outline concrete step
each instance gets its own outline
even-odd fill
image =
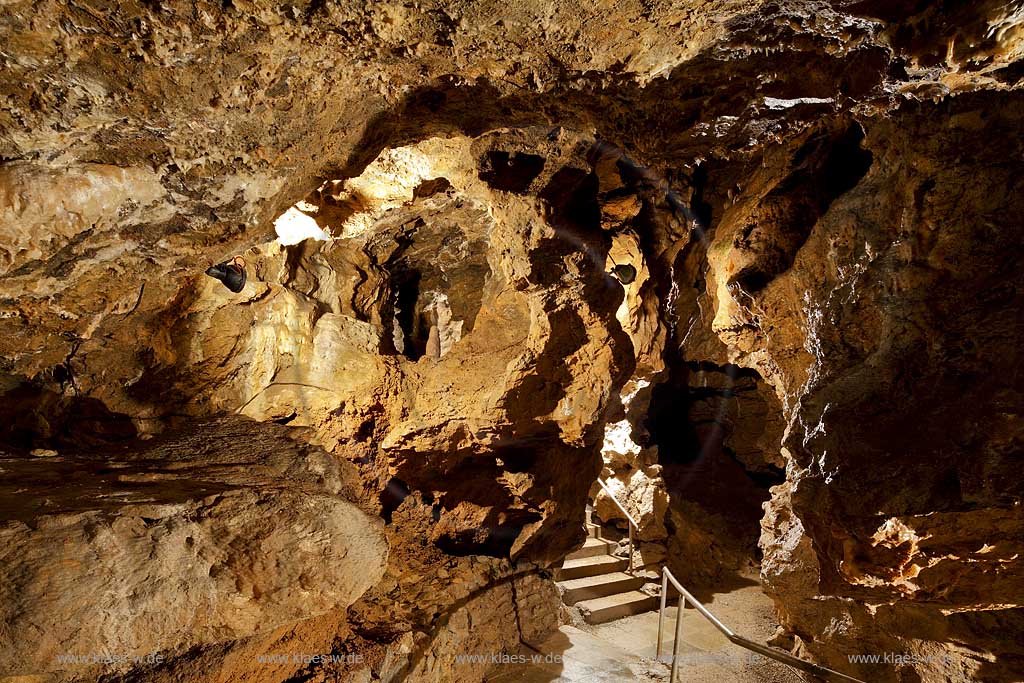
[[[584,525],[586,530],[589,538],[601,538],[601,526],[589,523]]]
[[[658,598],[636,590],[583,601],[576,604],[587,623],[592,624],[601,624],[624,617],[654,610],[659,604]]]
[[[570,560],[566,560],[556,575],[556,580],[560,581],[611,573],[621,571],[627,568],[628,563],[626,559],[603,555]]]
[[[582,547],[566,556],[566,560],[570,560],[601,555],[609,555],[616,548],[618,544],[599,538],[588,538]]]
[[[644,585],[645,581],[642,577],[635,577],[623,572],[612,573],[563,581],[558,584],[562,591],[562,599],[565,604],[572,605],[584,600],[588,600],[636,590]]]

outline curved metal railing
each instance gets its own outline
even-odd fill
[[[627,572],[633,572],[634,541],[634,530],[638,530],[638,525],[630,514],[605,483],[602,479],[598,478],[598,483],[625,516],[628,522],[629,559]]]
[[[668,588],[669,582],[679,592],[680,598],[677,613],[669,683],[675,683],[679,660],[678,651],[682,633],[682,616],[685,605],[688,601],[692,606],[732,643],[751,651],[773,659],[789,666],[815,675],[828,681],[842,681],[852,683],[865,683],[861,680],[809,662],[787,652],[752,641],[736,634],[724,624],[678,582],[667,567],[663,567],[656,656],[661,661],[663,634]]]
[[[782,650],[758,643],[738,635],[725,625],[688,591],[682,586],[667,567],[663,567],[656,653],[657,661],[662,661],[661,657],[663,640],[663,631],[667,601],[668,587],[670,583],[676,589],[680,596],[677,612],[669,683],[675,683],[678,669],[678,651],[682,633],[682,617],[686,602],[690,604],[732,643],[763,656],[776,660],[793,668],[813,674],[828,681],[840,681],[848,683],[864,683],[864,681],[807,661]],[[602,479],[598,478],[598,483],[625,516],[629,525],[629,571],[633,571],[633,556],[634,552],[633,535],[638,526],[632,516]]]

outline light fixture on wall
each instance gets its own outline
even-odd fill
[[[629,264],[617,264],[613,258],[609,255],[608,257],[614,265],[609,273],[624,285],[628,285],[635,281],[637,275],[637,271],[635,267]]]
[[[245,269],[245,263],[241,256],[236,256],[228,261],[212,266],[205,271],[206,275],[213,277],[219,280],[231,291],[235,293],[239,292],[244,288],[247,277]]]

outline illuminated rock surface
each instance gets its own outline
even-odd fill
[[[1021,481],[1021,162],[1022,13],[1017,3],[626,1],[596,3],[75,2],[9,0],[0,6],[0,435],[4,451],[4,551],[23,605],[4,616],[0,672],[97,680],[99,669],[57,674],[50,655],[63,647],[164,652],[158,668],[109,667],[110,680],[480,680],[486,667],[456,670],[455,653],[509,648],[554,629],[559,602],[546,572],[583,541],[584,504],[602,467],[642,520],[642,540],[690,586],[715,586],[755,561],[787,631],[778,642],[869,681],[1010,681],[1024,668]],[[289,558],[259,596],[229,573],[187,577],[188,531],[209,557]],[[141,487],[99,472],[100,465],[169,481],[156,502],[112,502],[99,494]],[[183,454],[160,449],[171,438],[200,439],[224,416],[248,437]],[[248,282],[236,295],[202,272],[241,254]],[[257,661],[273,652],[359,654],[344,664]],[[900,666],[850,665],[847,655],[877,651],[919,655]],[[175,462],[231,493],[211,505]],[[361,551],[326,565],[303,558],[350,544]],[[638,278],[624,287],[607,272],[617,263],[634,266]],[[89,569],[59,559],[57,547],[95,558]],[[124,563],[103,552],[106,537],[123,539]],[[110,606],[93,620],[80,616],[104,595]],[[125,627],[122,613],[151,620],[153,628]],[[83,487],[56,485],[78,471]],[[599,517],[618,514],[598,496]],[[74,582],[82,596],[50,588]],[[174,605],[161,623],[152,606]],[[624,408],[620,397],[647,383]]]

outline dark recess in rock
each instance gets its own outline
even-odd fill
[[[545,160],[542,156],[519,152],[511,152],[495,150],[487,153],[487,167],[479,173],[480,178],[496,190],[518,193],[525,193],[535,179],[544,168]]]

